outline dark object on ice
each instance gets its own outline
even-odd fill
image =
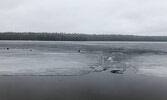
[[[31,49],[30,51],[32,51]]]
[[[9,50],[9,48],[6,49]]]
[[[107,69],[108,68],[103,68],[103,71],[106,71]]]
[[[111,70],[111,73],[119,74],[123,74],[123,71],[121,70]]]
[[[77,51],[80,52],[80,50]]]

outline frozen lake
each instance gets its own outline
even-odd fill
[[[64,100],[70,99],[75,100],[112,100],[110,99],[119,100],[167,100],[167,43],[165,42],[99,42],[95,41],[89,42],[80,42],[78,41],[74,42],[68,41],[64,42],[56,41],[57,42],[51,41],[0,41],[0,99],[5,100],[16,100],[20,99],[25,100],[51,100],[55,99]]]
[[[21,41],[23,42],[15,41],[0,41],[0,75],[56,75],[60,76],[69,75],[81,75],[88,74],[92,72],[99,72],[111,70],[120,70],[122,74],[127,68],[132,68],[134,73],[148,75],[153,75],[161,77],[167,77],[167,43],[152,43],[140,42],[142,43],[134,42],[41,42]],[[80,50],[80,52],[77,51]]]

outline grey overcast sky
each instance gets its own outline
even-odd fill
[[[112,33],[121,34],[144,35],[167,35],[167,0],[0,0],[0,31],[3,32],[9,31],[20,32],[26,31],[37,32],[70,32],[85,33],[108,34]]]

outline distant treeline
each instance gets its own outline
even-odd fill
[[[127,35],[112,35],[114,34],[110,35],[100,34],[101,35],[95,34],[85,34],[69,33],[50,33],[42,32],[44,33],[27,32],[1,32],[0,35],[0,40],[32,40],[49,41],[167,41],[167,36],[143,36]]]

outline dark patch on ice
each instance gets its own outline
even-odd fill
[[[109,72],[116,74],[123,74],[123,71],[121,70],[112,70]]]
[[[108,68],[103,68],[103,71],[106,71],[107,69]]]

